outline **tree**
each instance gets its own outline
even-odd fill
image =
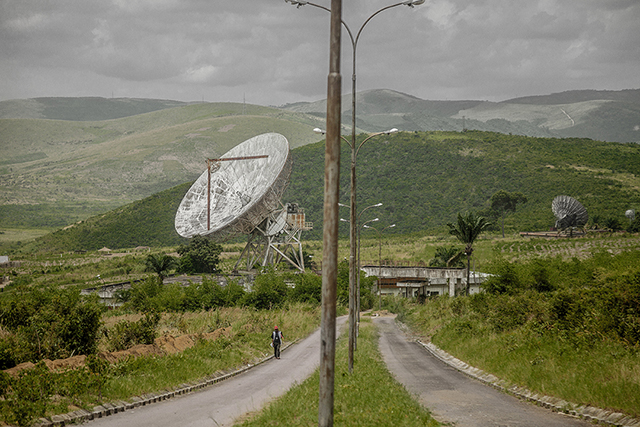
[[[448,223],[449,233],[455,236],[461,243],[465,244],[464,254],[467,256],[467,269],[466,294],[469,294],[470,286],[469,280],[470,274],[470,261],[473,250],[473,244],[477,238],[490,224],[485,217],[477,216],[472,212],[470,212],[465,215],[458,213],[457,224]]]
[[[516,192],[510,193],[503,190],[500,190],[491,197],[491,210],[500,215],[502,220],[501,223],[502,237],[505,238],[504,229],[504,218],[506,212],[515,212],[517,203],[526,203],[527,199],[522,192]]]
[[[287,299],[288,289],[283,275],[276,272],[273,266],[267,266],[255,279],[252,291],[247,293],[244,298],[245,305],[251,306],[257,309],[271,309],[275,307],[280,307]]]
[[[222,246],[213,242],[205,237],[199,235],[192,238],[187,245],[180,245],[177,251],[181,256],[179,271],[185,273],[213,273],[217,272],[219,261],[219,256],[222,251]]]
[[[430,260],[429,265],[431,267],[455,267],[464,266],[464,263],[460,259],[465,252],[459,250],[456,246],[451,246],[447,247],[443,246],[439,246],[435,251],[434,258]]]
[[[158,277],[160,283],[163,283],[164,278],[167,276],[169,270],[173,269],[177,264],[176,259],[172,256],[165,254],[150,254],[145,258],[146,271],[148,271],[156,273]]]

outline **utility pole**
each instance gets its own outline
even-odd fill
[[[327,124],[325,158],[323,247],[321,332],[319,380],[319,404],[318,423],[319,427],[333,427],[335,364],[336,326],[337,263],[339,215],[338,211],[339,191],[340,150],[341,100],[341,76],[340,72],[341,46],[341,24],[342,0],[331,0],[331,9],[329,71],[327,94]]]

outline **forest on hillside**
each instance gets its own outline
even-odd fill
[[[406,132],[373,138],[362,147],[357,157],[357,179],[358,211],[368,206],[381,202],[383,206],[366,212],[362,221],[379,216],[381,226],[396,223],[393,233],[406,233],[442,229],[446,223],[454,220],[459,211],[487,212],[491,196],[500,190],[523,193],[529,202],[518,206],[516,213],[506,218],[506,226],[513,231],[546,231],[556,222],[550,207],[553,198],[564,194],[578,199],[586,208],[592,218],[615,218],[622,224],[626,221],[624,210],[640,208],[640,147],[636,144],[621,144],[574,138],[539,138],[475,131],[461,132]],[[306,209],[307,219],[319,226],[322,222],[324,142],[294,149],[294,165],[290,185],[283,199],[287,202],[297,202]],[[341,158],[341,202],[349,204],[350,148],[343,143]],[[320,227],[307,235],[320,238]],[[345,208],[344,216],[349,217]]]

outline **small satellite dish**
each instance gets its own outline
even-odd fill
[[[216,241],[223,241],[240,234],[249,234],[268,217],[271,212],[278,208],[282,194],[288,185],[292,164],[288,141],[284,136],[276,133],[266,133],[252,138],[238,145],[217,159],[207,159],[208,168],[194,183],[184,197],[178,208],[175,219],[175,228],[179,235],[189,238],[200,234]]]
[[[562,195],[556,197],[552,202],[552,210],[556,218],[556,228],[560,230],[571,228],[582,227],[588,222],[588,215],[585,207],[575,199],[569,196]]]
[[[634,221],[635,219],[635,215],[636,213],[634,209],[630,209],[625,212],[625,215],[630,221]]]

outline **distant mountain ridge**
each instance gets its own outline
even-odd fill
[[[574,90],[551,94],[520,97],[498,102],[475,100],[426,100],[407,94],[387,89],[376,89],[357,93],[357,132],[372,132],[386,130],[393,127],[407,131],[461,130],[468,129],[542,137],[576,137],[615,142],[640,142],[640,88],[616,91],[602,90]],[[77,121],[95,121],[110,120],[195,104],[177,101],[152,99],[82,97],[78,98],[38,98],[0,102],[0,119],[19,118]],[[326,99],[313,102],[300,102],[283,105],[279,109],[314,116],[324,120],[326,113]],[[344,133],[350,133],[351,119],[351,94],[344,94],[342,98],[342,127]]]
[[[497,102],[471,100],[449,101],[430,101],[387,89],[358,92],[357,97],[356,125],[359,131],[381,131],[394,127],[402,130],[419,131],[448,130],[480,130],[540,137],[577,137],[616,142],[640,142],[640,89],[615,91],[577,90],[548,95],[523,97]],[[281,107],[288,110],[323,116],[326,111],[326,99],[314,102],[289,104]],[[342,95],[342,120],[343,128],[351,126],[351,95]]]
[[[628,90],[615,91],[601,90],[578,90],[568,91],[546,95],[520,97],[507,100],[501,102],[508,103],[545,104],[565,104],[597,100],[607,100],[640,104],[640,90],[636,89],[630,89]]]
[[[0,102],[0,119],[11,118],[23,118],[76,121],[94,121],[109,120],[142,114],[164,109],[185,106],[193,103],[168,100],[133,98],[117,98],[83,97],[72,98],[60,97],[42,97],[40,98],[10,100]]]

